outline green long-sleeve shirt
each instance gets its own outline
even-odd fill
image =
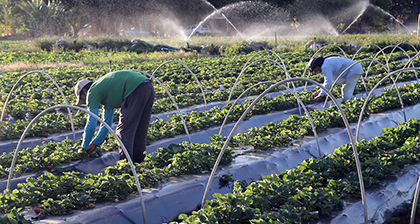
[[[148,79],[147,77],[134,71],[124,70],[109,73],[95,81],[89,89],[87,97],[87,105],[89,110],[98,116],[100,106],[103,105],[105,110],[103,117],[104,121],[109,125],[111,125],[113,121],[114,108],[120,108],[123,100],[128,96],[143,82]],[[97,120],[90,116],[89,115],[85,128],[83,139],[82,148],[87,149],[94,135],[97,123]],[[96,138],[91,143],[98,145],[102,143],[108,133],[108,131],[102,124]]]

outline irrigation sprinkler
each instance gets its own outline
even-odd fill
[[[49,111],[61,108],[69,108],[82,111],[87,113],[98,121],[107,128],[107,129],[116,139],[121,146],[132,171],[136,183],[137,189],[139,193],[139,197],[141,202],[143,215],[143,221],[145,224],[147,223],[146,212],[141,188],[135,168],[131,158],[126,148],[121,140],[112,129],[108,124],[99,117],[93,113],[83,108],[71,105],[57,105],[48,108],[39,113],[35,118],[33,118],[26,128],[21,136],[19,141],[15,150],[8,177],[6,189],[9,190],[13,173],[17,158],[18,152],[25,137],[27,132],[32,126],[36,120]]]
[[[419,39],[420,25],[420,14],[419,12],[418,20],[417,33],[417,41]]]
[[[207,103],[205,93],[202,86],[200,81],[199,80],[189,67],[183,63],[179,61],[175,60],[171,60],[163,63],[156,68],[152,74],[152,76],[155,76],[155,74],[163,65],[174,62],[182,65],[191,73],[199,85],[200,89],[202,93],[205,106],[206,110],[207,108]]]
[[[367,105],[370,98],[373,93],[373,91],[377,89],[378,87],[384,80],[398,72],[409,70],[420,70],[420,67],[416,67],[414,68],[405,68],[399,69],[395,71],[391,72],[386,76],[381,79],[372,89],[367,96],[363,105],[360,113],[359,118],[356,129],[356,141],[357,141],[359,137],[360,127],[363,115],[364,110],[365,110]],[[406,112],[404,112],[404,117],[406,121],[405,113]],[[404,107],[403,109],[402,107],[403,111],[404,111]]]
[[[360,187],[361,193],[362,202],[364,210],[364,216],[365,224],[368,224],[368,214],[366,201],[364,184],[360,162],[357,150],[355,141],[352,134],[348,120],[342,109],[337,101],[333,95],[324,87],[319,83],[313,80],[299,77],[300,78],[292,78],[280,81],[266,89],[266,90],[257,97],[245,111],[240,118],[235,124],[227,138],[222,148],[214,165],[211,173],[202,199],[201,208],[203,208],[206,202],[208,193],[213,179],[227,146],[238,126],[243,121],[246,116],[252,109],[255,104],[259,102],[261,98],[273,89],[280,85],[284,84],[288,82],[300,81],[309,82],[319,87],[326,92],[327,95],[331,98],[333,102],[336,106],[344,122],[346,130],[347,130],[353,151],[354,156],[357,170]]]
[[[321,150],[318,137],[315,126],[307,108],[300,98],[298,94],[297,94],[285,85],[281,85],[289,91],[297,98],[298,102],[299,105],[302,106],[309,121],[311,125],[317,144],[319,153],[319,157],[321,157]],[[250,90],[255,87],[259,85],[269,83],[274,84],[278,83],[274,81],[264,81],[255,84],[250,87],[243,92],[241,94],[233,103],[229,109],[223,121],[218,134],[221,135],[223,129],[232,110],[239,100],[244,95]]]
[[[10,99],[12,93],[20,82],[22,80],[27,76],[31,74],[35,74],[38,73],[47,76],[54,84],[57,88],[61,94],[64,100],[65,104],[69,104],[66,97],[61,88],[58,84],[52,77],[45,73],[41,71],[32,71],[23,75],[14,85],[10,91],[7,97],[3,107],[0,119],[0,121],[3,121],[5,113],[6,108]],[[73,142],[77,141],[76,140],[75,133],[74,123],[71,110],[69,109],[71,108],[67,108],[69,117],[71,123],[71,127],[73,135]]]
[[[178,105],[172,95],[169,91],[165,86],[164,84],[160,82],[157,78],[152,75],[149,74],[149,73],[139,70],[130,70],[133,71],[138,72],[143,74],[148,77],[152,78],[154,80],[160,85],[162,86],[172,101],[177,110],[177,112],[180,116],[181,119],[183,123],[184,129],[187,135],[189,143],[192,143],[188,128],[182,114]]]

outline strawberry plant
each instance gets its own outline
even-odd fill
[[[204,208],[189,215],[182,214],[178,217],[184,223],[195,223],[199,222],[210,223],[233,223],[237,222],[264,223],[276,222],[287,223],[298,223],[316,221],[320,218],[326,218],[335,211],[342,209],[343,205],[341,199],[360,197],[359,185],[351,145],[345,145],[336,149],[333,154],[322,158],[313,158],[305,160],[296,167],[278,174],[267,176],[258,181],[253,182],[245,188],[236,183],[232,192],[224,195],[218,194],[213,195],[215,199],[207,202]],[[366,188],[380,185],[383,179],[393,175],[405,165],[418,162],[420,153],[420,120],[411,119],[406,123],[399,124],[396,128],[384,129],[384,134],[367,141],[358,141],[357,146],[362,166],[364,180]]]

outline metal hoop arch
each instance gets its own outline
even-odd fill
[[[254,58],[259,54],[267,52],[268,53],[273,53],[281,62],[284,68],[286,68],[285,62],[283,60],[280,56],[280,55],[275,52],[276,51],[268,50],[262,50],[264,51],[259,51],[256,53],[249,59],[248,60],[243,67],[241,71],[245,70],[246,65]],[[269,54],[268,55],[269,57]]]
[[[389,55],[388,59],[387,59],[389,62],[392,53],[394,52],[396,48],[397,48],[403,52],[405,54],[408,59],[412,59],[411,58],[407,51],[405,51],[402,47],[398,46],[404,43],[411,45],[416,52],[416,56],[419,53],[415,47],[411,44],[407,42],[403,42],[396,45],[390,45],[386,47],[390,47],[394,46],[392,50]],[[409,60],[404,66],[403,68],[405,68],[409,66],[410,64],[413,67],[415,67],[412,61],[413,60]],[[417,80],[417,84],[419,82],[418,80],[417,71],[415,70],[413,70],[415,74]],[[396,77],[398,78],[401,73]]]
[[[281,63],[286,70],[287,67],[284,61],[280,56],[280,55],[276,53],[276,52],[272,50],[267,49],[265,50],[259,51],[252,56],[244,65],[241,70],[241,73],[248,68],[246,66],[251,62],[253,58],[254,58],[259,54],[267,52],[267,59],[270,59],[270,53],[274,54],[281,62]],[[231,98],[232,91],[229,96],[229,101]],[[288,86],[290,85],[288,84],[287,84]],[[291,79],[290,75],[289,76]]]
[[[6,190],[9,190],[14,168],[16,163],[18,152],[24,139],[27,132],[31,127],[36,120],[43,115],[49,111],[54,110],[60,108],[69,108],[79,110],[89,114],[89,115],[93,117],[103,125],[104,125],[111,134],[116,138],[118,142],[122,147],[124,153],[126,157],[134,176],[142,207],[143,217],[143,221],[145,224],[147,223],[146,212],[141,188],[135,168],[130,156],[126,148],[121,140],[107,123],[105,122],[99,117],[93,113],[83,108],[71,105],[57,105],[48,108],[41,112],[34,118],[31,121],[25,129],[21,137],[15,150],[12,162],[9,173]]]
[[[200,89],[202,93],[205,106],[206,110],[207,108],[207,103],[205,93],[200,81],[199,80],[189,67],[183,63],[179,61],[175,60],[170,60],[165,62],[160,65],[153,71],[152,76],[155,76],[155,73],[162,67],[166,64],[172,63],[172,62],[180,64],[190,72],[193,76],[199,85]]]
[[[339,56],[343,57],[342,56],[344,55],[340,54],[329,54],[324,57],[325,58]],[[303,71],[302,77],[304,77],[306,73],[308,68],[309,68],[309,62],[306,67],[305,65],[304,73]],[[309,79],[311,74],[309,71],[308,74],[306,78]],[[315,54],[310,58],[310,61],[314,58]],[[305,85],[304,89],[306,90],[307,84],[306,82]],[[347,58],[346,55],[345,57]]]
[[[404,66],[403,68],[407,68],[410,64],[413,68],[415,67],[413,61],[414,59],[420,55],[420,52],[418,52],[412,57],[408,57],[409,60],[407,62]],[[419,83],[419,82],[417,74],[417,70],[413,70],[414,73],[416,77],[417,83]],[[400,74],[396,77],[398,78],[401,73],[400,71]]]
[[[349,123],[346,116],[343,111],[339,104],[332,94],[324,87],[319,83],[313,80],[299,77],[297,78],[292,78],[280,81],[268,88],[255,99],[242,115],[235,125],[232,129],[225,142],[223,146],[215,163],[211,173],[202,199],[201,208],[203,208],[206,202],[209,189],[221,159],[225,150],[227,146],[238,126],[256,103],[265,95],[274,88],[285,83],[289,82],[300,81],[309,82],[319,87],[325,91],[328,96],[330,96],[333,102],[337,107],[344,122],[346,130],[347,130],[353,151],[354,156],[357,169],[360,187],[363,206],[364,208],[364,216],[365,224],[369,223],[368,222],[368,214],[366,202],[364,183],[362,173],[360,162],[357,150],[355,141],[351,132]]]
[[[302,100],[300,99],[299,95],[286,86],[282,85],[285,88],[289,91],[297,98],[298,102],[303,108],[308,119],[311,125],[317,144],[320,158],[322,155],[318,137],[316,129],[310,114]],[[240,98],[253,88],[259,85],[269,83],[274,84],[278,83],[274,81],[263,81],[265,82],[260,82],[255,84],[244,91],[233,103],[229,109],[223,121],[218,134],[221,135],[222,131],[233,108],[236,105]]]
[[[420,192],[420,176],[419,176],[416,187],[414,197],[413,199],[411,212],[410,217],[410,224],[414,224],[416,211],[418,200]]]
[[[402,48],[397,45],[389,45],[381,49],[381,51],[376,53],[374,57],[371,59],[374,59],[375,60],[378,56],[380,52],[382,52],[384,56],[385,61],[388,68],[388,70],[390,70],[389,63],[390,58],[392,53],[393,53],[396,48],[398,48],[405,53],[405,55],[409,58],[410,58],[409,54]],[[391,51],[389,55],[389,57],[387,57],[387,54],[383,51],[385,50],[392,47],[394,47]],[[371,62],[369,65],[368,71],[370,68],[373,63]],[[365,76],[366,77],[368,72],[367,72]]]
[[[356,137],[355,135],[356,141],[357,141],[359,137],[360,128],[361,120],[362,122],[363,113],[365,110],[367,105],[370,98],[373,93],[373,91],[377,89],[378,87],[384,80],[398,72],[404,71],[407,70],[420,70],[420,67],[416,67],[414,68],[404,68],[391,72],[386,76],[381,79],[372,89],[367,96],[363,105],[360,113],[359,118],[356,129]]]
[[[356,51],[352,58],[353,61],[355,57],[358,53],[359,55],[359,53],[362,49],[367,47],[368,46],[373,46],[377,48],[378,48],[378,50],[382,52],[384,54],[385,54],[382,49],[382,48],[377,45],[372,43],[369,43],[364,45]]]
[[[239,75],[235,81],[235,82],[231,89],[229,96],[228,101],[230,101],[234,90],[235,88],[238,84],[239,80],[247,69],[251,66],[259,62],[264,61],[269,61],[274,63],[282,68],[286,75],[286,78],[291,78],[289,73],[288,72],[286,68],[281,65],[276,61],[268,58],[263,58],[265,59],[261,59],[254,61],[248,65],[245,66],[241,71]]]
[[[331,46],[338,48],[343,54],[347,59],[348,57],[346,53],[342,48],[337,45],[333,44],[329,44],[320,48],[313,54],[312,58],[318,53],[325,48]]]
[[[384,65],[378,61],[377,61],[373,59],[363,59],[363,60],[355,62],[345,69],[337,78],[333,83],[330,88],[330,92],[331,91],[333,87],[343,74],[348,70],[355,65],[364,61],[370,61],[375,62],[383,66],[384,68]],[[392,81],[394,86],[395,86],[400,103],[402,111],[405,121],[407,121],[406,115],[403,102],[400,94],[398,86],[396,83],[397,80],[399,76],[399,74],[395,80],[391,77],[390,78]],[[323,107],[324,109],[326,105],[328,100],[328,97],[326,97]],[[380,80],[379,84],[383,81],[381,78],[381,82]],[[389,73],[389,70],[386,71]],[[386,77],[388,77],[387,75]]]
[[[350,69],[357,64],[359,64],[364,61],[372,61],[377,63],[383,66],[386,70],[387,71],[389,71],[389,69],[384,65],[380,62],[373,59],[362,59],[364,60],[356,61],[346,68],[334,81],[330,87],[329,90],[331,92],[334,86],[338,81],[341,77],[342,76]],[[323,107],[324,108],[325,108],[328,100],[328,96],[325,100]],[[367,87],[365,83],[366,82],[363,82],[365,87],[366,92],[367,91]],[[363,79],[362,75],[361,78]]]
[[[10,99],[12,93],[20,82],[27,76],[31,74],[35,74],[38,73],[47,76],[53,83],[57,88],[61,94],[64,100],[65,104],[69,104],[66,97],[61,88],[58,84],[52,77],[45,73],[41,71],[32,71],[25,74],[21,77],[19,79],[13,86],[8,95],[4,104],[1,115],[0,120],[1,121],[3,121],[6,108]],[[75,133],[74,123],[72,113],[70,109],[71,108],[67,108],[71,125],[71,127],[73,135],[73,142],[76,140]]]
[[[177,110],[177,112],[180,116],[181,119],[183,123],[184,129],[187,135],[190,144],[191,143],[192,143],[188,128],[182,114],[178,105],[172,95],[169,91],[165,86],[164,84],[160,82],[157,78],[152,75],[149,74],[149,73],[139,70],[130,70],[133,71],[138,72],[143,74],[148,77],[152,78],[154,80],[165,89],[165,90],[172,101]]]

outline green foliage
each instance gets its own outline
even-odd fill
[[[222,48],[220,54],[222,55],[231,56],[235,56],[241,54],[247,54],[253,51],[254,51],[252,47],[245,45],[234,44],[234,45],[229,46]]]
[[[0,216],[0,223],[5,224],[28,224],[33,223],[29,220],[25,220],[24,216],[21,212],[20,213],[21,209],[17,209],[15,208],[11,210],[9,214],[7,214]]]
[[[304,161],[295,168],[287,170],[281,173],[267,176],[258,181],[253,182],[244,189],[238,182],[234,186],[233,192],[224,195],[218,194],[213,195],[214,199],[207,202],[204,208],[189,215],[182,214],[178,217],[184,223],[303,223],[316,221],[321,217],[327,217],[334,212],[343,208],[342,200],[351,197],[360,197],[359,185],[351,145],[345,145],[336,149],[334,154],[321,158],[312,158]],[[384,134],[367,141],[358,141],[357,146],[362,166],[364,181],[366,188],[380,184],[382,180],[393,175],[405,165],[418,162],[420,151],[420,140],[418,136],[420,129],[420,120],[411,119],[406,123],[401,123],[397,127],[384,130]]]
[[[22,1],[18,6],[23,13],[24,13],[24,17],[29,27],[31,32],[33,32],[33,36],[38,37],[46,35],[58,35],[62,33],[62,29],[65,29],[65,10],[63,6],[57,1],[53,0],[49,0],[46,2],[42,0],[29,0],[27,1]]]

